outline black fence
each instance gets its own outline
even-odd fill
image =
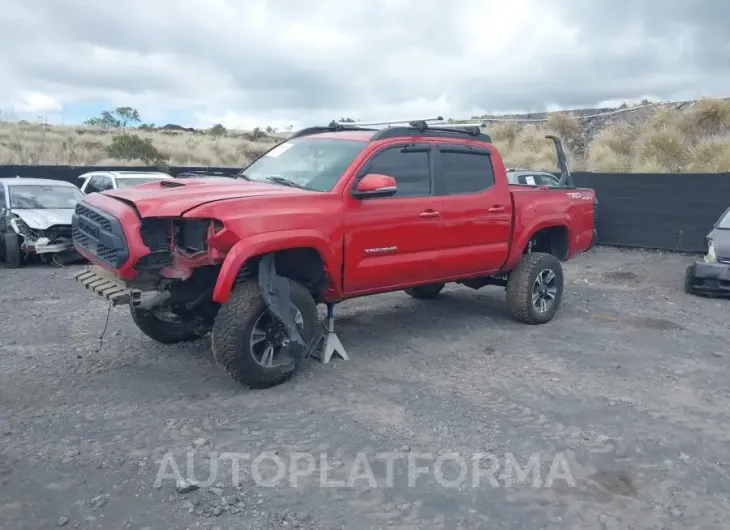
[[[705,251],[703,239],[723,212],[730,206],[730,173],[708,174],[651,174],[573,173],[573,178],[577,186],[595,189],[599,204],[598,232],[599,244],[692,252]]]
[[[572,175],[577,186],[595,189],[599,202],[599,218],[598,222],[599,244],[677,251],[700,252],[704,250],[703,239],[719,216],[730,206],[730,173],[710,174],[649,174],[591,173],[579,172]],[[122,166],[114,167],[26,166],[0,166],[0,178],[28,177],[53,179],[79,184],[78,176],[85,172],[111,170],[156,171],[156,168]],[[210,171],[228,173],[235,173],[237,168],[171,167],[166,171],[174,176],[187,171]]]

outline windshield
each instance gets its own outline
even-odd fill
[[[356,157],[368,144],[363,141],[326,138],[316,138],[306,137],[293,139],[279,145],[254,162],[242,171],[238,176],[256,181],[278,182],[284,185],[288,182],[296,186],[316,191],[331,191],[344,172]]]
[[[116,180],[118,188],[127,187],[148,183],[155,182],[165,179],[165,177],[143,177],[130,178],[118,177]]]
[[[82,192],[78,188],[67,186],[17,185],[9,185],[9,198],[10,208],[15,209],[71,209],[75,208],[77,202],[81,200],[83,196]]]
[[[716,227],[716,228],[721,229],[725,229],[730,230],[730,209],[728,209],[721,218],[718,223]]]

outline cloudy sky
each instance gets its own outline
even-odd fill
[[[144,122],[204,126],[219,123],[232,127],[303,125],[347,117],[370,120],[441,116],[461,118],[486,112],[551,110],[643,99],[688,99],[703,95],[730,96],[730,2],[719,0],[121,0],[3,0],[0,18],[0,118],[33,119],[40,115],[52,122],[77,123],[106,109],[122,106],[137,107]]]

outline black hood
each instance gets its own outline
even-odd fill
[[[708,238],[713,240],[717,257],[722,258],[730,259],[730,230],[717,228],[713,230],[708,234]]]

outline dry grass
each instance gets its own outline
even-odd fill
[[[144,165],[139,161],[108,158],[107,151],[116,132],[111,130],[86,127],[65,127],[40,124],[0,122],[0,164],[41,165]],[[133,131],[142,138],[149,138],[168,164],[179,166],[202,166],[239,167],[244,165],[274,144],[276,139],[266,139],[259,141],[251,141],[239,134],[216,137],[202,133],[170,131]]]
[[[556,159],[552,144],[543,137],[547,134],[556,134],[563,139],[573,170],[631,172],[730,172],[730,99],[703,99],[694,103],[658,106],[647,112],[581,120],[567,113],[554,113],[544,122],[526,124],[510,121],[491,124],[488,131],[509,165],[549,170],[556,170]],[[37,124],[0,122],[0,164],[117,165],[141,165],[139,160],[109,159],[106,151],[115,133],[108,130],[83,127],[60,127]],[[180,166],[209,166],[240,167],[271,146],[278,139],[270,138],[254,142],[243,133],[230,134],[217,138],[209,134],[177,131],[134,131],[143,138],[149,138],[168,164]]]

